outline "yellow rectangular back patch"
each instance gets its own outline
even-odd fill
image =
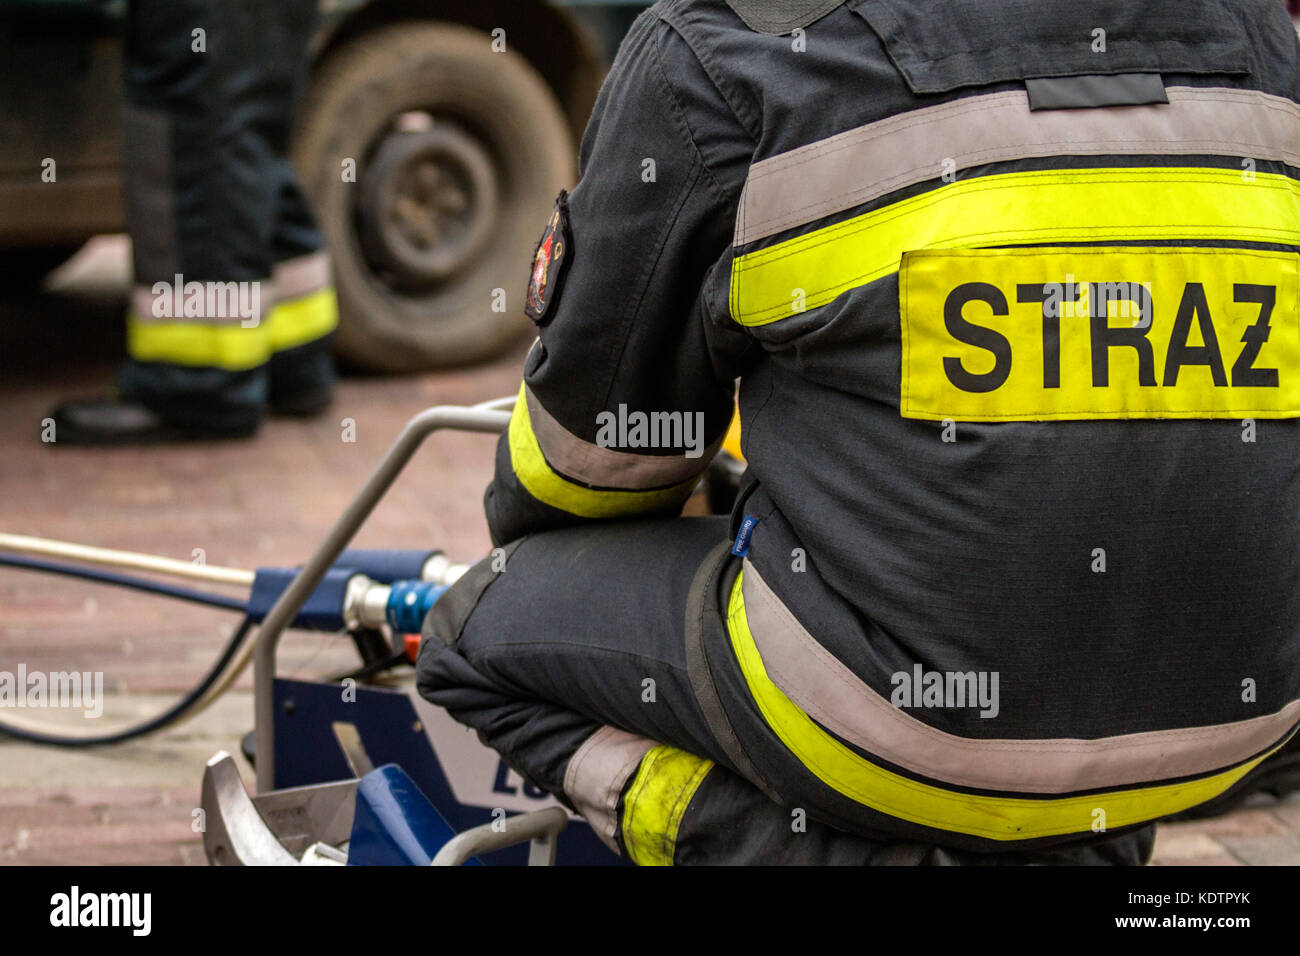
[[[1149,247],[930,250],[905,253],[899,278],[902,343],[901,414],[905,418],[980,422],[1157,418],[1300,418],[1300,310],[1297,254],[1238,249]]]

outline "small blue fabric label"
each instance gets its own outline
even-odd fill
[[[759,519],[746,515],[743,520],[732,549],[731,554],[743,557],[749,553],[751,538]]]

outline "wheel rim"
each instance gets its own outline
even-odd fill
[[[453,123],[439,122],[423,112],[404,114],[383,133],[362,176],[362,186],[356,211],[360,248],[377,275],[395,290],[408,294],[425,292],[452,280],[471,265],[497,228],[501,188],[497,170],[484,143]]]

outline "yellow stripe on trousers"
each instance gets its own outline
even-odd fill
[[[273,354],[320,339],[334,330],[338,321],[337,299],[333,288],[325,288],[301,297],[275,305],[263,321],[245,328],[238,320],[227,323],[175,320],[146,320],[133,313],[128,313],[128,351],[133,359],[143,362],[162,362],[185,366],[215,368],[236,372],[256,368],[266,363]]]
[[[269,321],[273,351],[279,352],[309,343],[325,336],[337,328],[339,315],[336,292],[333,287],[326,287],[297,298],[278,302],[271,311]]]
[[[913,250],[1084,241],[1238,240],[1300,245],[1300,183],[1281,175],[1191,168],[1135,168],[1008,173],[964,180],[736,258],[731,273],[730,304],[732,317],[743,326],[762,326],[826,304],[845,292],[898,271],[903,253]]]
[[[270,323],[263,321],[254,326],[244,327],[237,321],[226,324],[178,321],[149,321],[129,313],[127,325],[127,342],[129,355],[137,361],[167,363],[184,366],[214,368],[235,372],[256,368],[266,363],[273,351]]]
[[[623,843],[631,860],[639,865],[673,866],[680,824],[690,803],[703,780],[714,766],[714,762],[668,746],[660,745],[650,750],[643,758],[624,799],[622,826]]]
[[[749,689],[768,726],[799,761],[830,788],[859,803],[896,818],[942,830],[1009,842],[1091,831],[1098,819],[1110,830],[1153,820],[1191,807],[1220,795],[1270,754],[1266,754],[1229,770],[1186,782],[1062,798],[1032,799],[977,795],[939,788],[890,772],[850,750],[815,723],[769,679],[747,622],[742,591],[742,574],[737,575],[729,600],[728,625],[732,645]]]

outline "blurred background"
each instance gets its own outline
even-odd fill
[[[520,222],[520,210],[546,210],[576,169],[576,147],[608,64],[626,28],[647,3],[621,0],[320,0],[321,20],[311,43],[312,77],[301,109],[291,154],[333,254],[342,318],[337,350],[342,360],[371,371],[414,371],[458,365],[499,355],[524,328],[522,311],[493,312],[481,289],[510,273],[522,290],[529,256],[545,218]],[[0,290],[32,289],[94,236],[125,231],[122,161],[122,26],[127,0],[0,0],[0,258]],[[506,124],[507,106],[523,99],[555,107],[533,110],[529,129]],[[37,175],[46,157],[57,158],[57,189]],[[476,92],[471,98],[448,89],[448,75]],[[526,63],[527,70],[501,70],[502,55]],[[342,160],[355,163],[356,183],[339,176]],[[528,232],[528,251],[520,259],[515,232]],[[443,54],[446,36],[456,40],[454,57]]]
[[[341,324],[335,347],[344,374],[332,411],[315,421],[271,419],[252,441],[102,449],[46,446],[40,424],[58,400],[106,383],[126,356],[123,311],[132,276],[122,177],[123,31],[126,3],[97,0],[0,0],[0,531],[244,568],[294,565],[305,559],[409,418],[431,404],[468,404],[514,393],[531,335],[519,304],[534,247],[557,191],[574,180],[579,137],[618,41],[646,3],[576,0],[324,0],[311,48],[311,80],[300,110],[291,153],[333,255]],[[154,737],[105,749],[58,751],[0,739],[0,863],[202,863],[204,852],[192,826],[203,762],[219,748],[236,753],[253,720],[247,674],[234,691],[195,720]],[[213,662],[237,620],[232,614],[73,579],[0,568],[0,670],[101,672],[106,712],[91,723],[81,711],[52,709],[26,715],[52,725],[92,730],[158,713],[196,682]],[[436,546],[461,559],[476,559],[490,547],[480,508],[495,445],[489,436],[443,435],[428,443],[357,539],[359,547]],[[357,666],[356,652],[344,637],[289,634],[281,654],[282,674],[336,674]],[[527,128],[503,123],[504,105],[521,98],[552,107],[535,111]],[[495,312],[483,290],[508,285],[513,309]],[[474,87],[473,99],[447,90],[448,75]],[[56,182],[40,177],[44,159],[57,158]],[[338,175],[343,159],[355,160],[355,183]],[[525,70],[501,70],[501,55],[523,63]],[[450,35],[455,55],[437,59]]]

